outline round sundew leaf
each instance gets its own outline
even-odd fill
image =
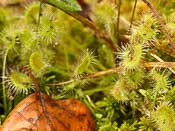
[[[11,84],[8,85],[12,85],[14,86],[10,86],[8,87],[10,91],[15,93],[17,94],[22,93],[27,94],[30,89],[33,89],[32,84],[32,80],[31,82],[30,76],[29,78],[26,74],[19,72],[11,72],[9,76],[10,82]]]
[[[162,103],[157,109],[156,111],[151,112],[151,116],[154,121],[155,121],[157,127],[162,131],[173,131],[175,128],[175,118],[174,109],[167,103]]]
[[[30,57],[30,65],[33,71],[36,72],[40,72],[45,66],[45,64],[40,53],[36,51],[37,52],[33,52]]]

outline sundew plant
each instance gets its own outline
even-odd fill
[[[57,100],[62,99],[75,98],[81,100],[90,110],[96,123],[96,127],[98,131],[171,131],[175,130],[175,46],[175,2],[171,0],[77,0],[8,0],[0,2],[0,68],[1,72],[0,99],[0,122],[2,125],[7,116],[20,101],[36,90],[35,85],[28,74],[32,73],[36,78],[39,83],[40,91]]]

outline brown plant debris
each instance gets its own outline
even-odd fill
[[[5,121],[2,126],[1,131],[12,131],[10,130],[17,131],[59,131],[96,131],[96,128],[95,123],[88,108],[81,102],[78,100],[74,99],[58,100],[54,100],[45,94],[41,93],[34,93],[29,96],[20,102],[9,115]]]

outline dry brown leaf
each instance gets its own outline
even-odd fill
[[[96,128],[95,123],[88,108],[81,102],[80,101],[75,99],[59,100],[54,100],[45,94],[41,93],[34,93],[29,96],[20,102],[9,115],[5,121],[2,126],[1,131],[96,131]]]

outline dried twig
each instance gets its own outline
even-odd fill
[[[91,74],[85,75],[79,78],[75,79],[73,79],[63,82],[51,84],[47,84],[49,85],[54,86],[60,86],[72,83],[80,80],[94,78],[102,76],[109,74],[116,73],[120,71],[121,71],[121,67],[118,67],[114,68],[103,71],[96,72]],[[171,72],[172,70],[175,75],[175,71],[171,68],[174,68],[175,66],[175,62],[144,62],[143,65],[145,68],[166,68],[171,69]]]
[[[159,57],[155,54],[152,54],[151,52],[151,56],[152,56],[156,59],[161,62],[161,66],[165,66],[167,68],[174,74],[175,74],[175,70],[171,68],[174,68],[175,66],[175,62],[165,62]],[[158,62],[157,65],[155,66],[158,66]],[[160,66],[160,65],[159,64],[159,66]]]
[[[175,45],[168,30],[167,30],[165,22],[164,23],[163,18],[162,20],[160,15],[154,7],[146,0],[142,0],[150,9],[157,20],[162,28],[162,30],[166,36],[171,46],[171,48],[174,54],[175,52]]]
[[[69,84],[76,81],[80,80],[93,78],[105,75],[118,72],[121,70],[118,66],[118,68],[114,68],[103,71],[96,72],[91,74],[85,75],[79,78],[75,79],[73,79],[63,82],[52,84],[48,84],[54,86],[59,86]]]
[[[131,31],[132,26],[134,17],[135,12],[137,3],[138,0],[135,0],[134,7],[133,9],[131,18],[129,31]]]
[[[82,23],[83,24],[90,28],[90,29],[94,30],[95,34],[97,38],[100,38],[106,41],[107,42],[109,47],[114,51],[118,50],[117,49],[117,45],[114,43],[113,42],[110,38],[109,38],[107,33],[102,31],[96,26],[94,22],[91,21],[77,13],[64,12],[66,13]]]
[[[144,63],[144,67],[149,68],[155,67],[156,68],[175,68],[175,62],[167,62],[161,61],[163,62],[152,62]]]
[[[163,44],[161,44],[159,40],[155,39],[154,42],[154,47],[159,50],[160,50],[164,53],[172,57],[175,57],[175,53],[173,54],[170,48],[168,48]]]

